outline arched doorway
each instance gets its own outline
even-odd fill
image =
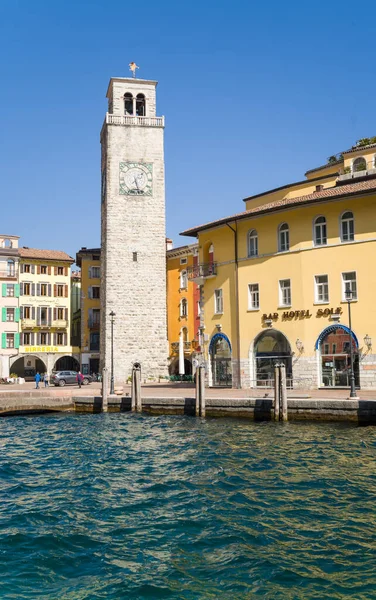
[[[43,373],[47,372],[47,368],[45,363],[38,357],[33,355],[28,355],[26,356],[22,356],[18,358],[14,361],[10,367],[10,374],[15,374],[19,377],[23,378],[27,381],[31,381],[34,379],[36,372]]]
[[[53,371],[57,371],[68,370],[73,370],[78,372],[80,369],[80,365],[79,363],[74,357],[70,356],[64,356],[60,358],[56,361]]]
[[[176,359],[170,364],[169,369],[169,375],[172,376],[179,376],[179,359]],[[192,364],[190,360],[186,358],[184,358],[184,372],[186,376],[188,376],[192,375]]]
[[[343,325],[337,324],[328,327],[322,331],[316,342],[316,349],[319,353],[321,379],[320,384],[325,387],[350,387],[350,382],[351,366],[350,343],[352,343],[354,362],[354,369],[355,385],[359,388],[359,364],[358,341],[354,333],[350,337],[350,332],[349,328]]]
[[[209,350],[211,366],[212,382],[212,386],[226,386],[231,387],[232,383],[231,344],[227,336],[221,333],[217,333],[212,338],[210,342]]]
[[[279,331],[272,328],[262,332],[255,338],[254,345],[254,351],[256,386],[272,385],[274,380],[274,369],[276,364],[285,364],[286,370],[286,375],[290,386],[292,378],[292,357],[290,344],[285,336]]]

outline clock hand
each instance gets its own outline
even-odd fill
[[[136,186],[138,191],[139,191],[139,186],[137,181],[137,177],[135,175],[134,180],[134,182]]]

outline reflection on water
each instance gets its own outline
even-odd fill
[[[234,420],[202,420],[185,417],[148,417],[120,414],[112,415],[19,417],[0,420],[0,598],[81,599],[149,598],[216,599],[259,598],[293,600],[349,598],[359,600],[376,598],[376,500],[375,429],[321,424],[259,424]]]

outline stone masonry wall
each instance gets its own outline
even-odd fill
[[[166,274],[163,128],[156,127],[107,125],[102,135],[107,135],[107,155],[106,160],[107,182],[107,197],[102,206],[101,354],[102,364],[110,371],[111,349],[110,313],[112,309],[116,313],[114,329],[114,374],[116,384],[124,383],[130,374],[134,361],[142,364],[142,379],[167,374],[167,358],[168,354],[166,312]],[[119,163],[126,161],[153,163],[153,197],[119,195]],[[133,260],[133,252],[137,252],[137,262]]]

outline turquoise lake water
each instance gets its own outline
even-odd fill
[[[376,599],[376,429],[324,424],[294,424],[254,423],[243,420],[113,414],[109,415],[54,415],[0,419],[0,599],[77,599],[219,599],[258,598],[292,600],[351,598],[355,600]]]

